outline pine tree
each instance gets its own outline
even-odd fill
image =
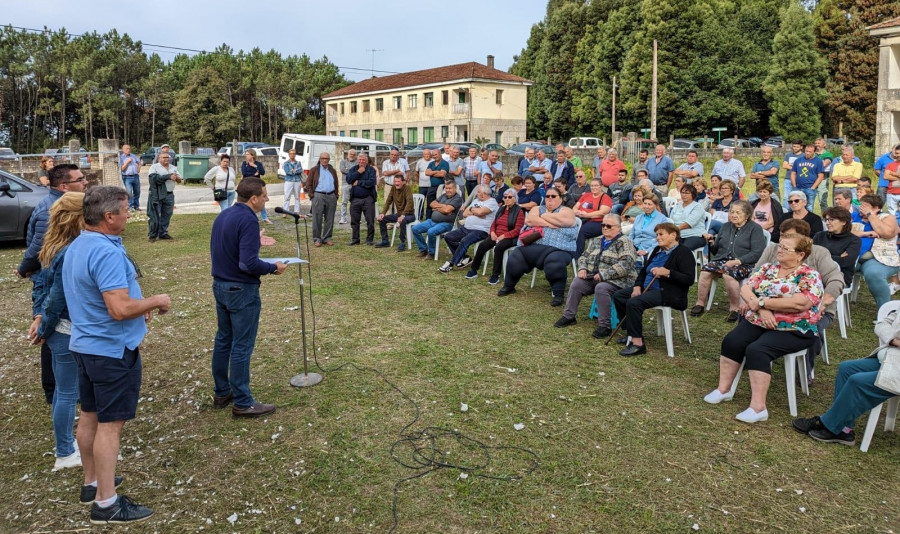
[[[792,0],[783,12],[780,28],[774,37],[772,51],[772,60],[763,87],[771,113],[770,126],[778,134],[790,139],[812,139],[821,132],[821,107],[826,99],[825,84],[825,64],[815,47],[814,23],[812,17],[796,0]]]

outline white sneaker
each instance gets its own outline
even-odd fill
[[[347,224],[347,222],[345,218],[341,218],[339,221],[339,224]]]
[[[766,408],[761,412],[757,412],[750,407],[749,406],[746,410],[736,415],[736,419],[743,422],[748,423],[754,423],[768,420],[768,412]]]
[[[448,273],[452,271],[453,267],[450,261],[446,261],[438,270],[442,273]]]
[[[900,291],[900,284],[895,283],[890,281],[889,286],[890,294],[893,295],[899,291]]]
[[[705,396],[703,400],[708,403],[713,404],[718,404],[724,401],[731,401],[734,395],[730,393],[722,393],[717,390],[719,389],[715,389]]]
[[[81,460],[80,451],[76,449],[73,453],[65,457],[56,457],[55,464],[52,470],[53,472],[67,468],[79,467],[82,465]]]

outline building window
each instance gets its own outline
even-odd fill
[[[384,107],[384,103],[383,98],[376,98],[375,101],[375,111],[383,111]]]
[[[344,137],[345,135],[345,131],[341,130],[339,134],[340,137]]]
[[[407,96],[408,102],[408,108],[413,109],[417,108],[417,94],[412,94]]]
[[[407,144],[418,144],[417,128],[407,128]]]
[[[495,98],[495,102],[498,106],[503,104],[503,90],[498,89],[496,91]]]
[[[503,132],[501,131],[496,131],[495,134],[495,143],[498,144],[502,144],[502,142],[501,141]]]
[[[459,91],[457,92],[458,96],[458,103],[462,104],[466,103],[466,91]]]
[[[449,126],[442,126],[441,129],[441,138],[446,141],[449,136]]]
[[[357,113],[357,103],[356,101],[352,101],[351,103],[350,101],[350,113],[353,114]]]
[[[384,139],[383,130],[381,129],[375,129],[374,132],[374,137],[376,141],[383,141]]]
[[[423,142],[426,143],[434,142],[434,127],[423,127]]]
[[[340,104],[340,113],[342,116],[345,112],[345,105],[342,101]]]
[[[362,101],[362,111],[365,112],[369,112],[370,110],[370,100],[367,99]]]
[[[401,145],[402,143],[402,128],[394,128],[393,131],[393,144],[397,145]]]
[[[434,103],[434,97],[433,92],[427,92],[429,93],[424,93],[424,107],[433,107]]]
[[[357,137],[358,131],[356,130],[350,130],[349,132],[349,136],[352,137]]]
[[[400,110],[402,107],[402,96],[396,96],[394,97],[393,98],[393,109],[396,110]]]
[[[446,106],[449,105],[449,91],[447,90],[443,90],[442,93],[442,105]]]
[[[362,130],[362,137],[366,139],[370,139],[370,130],[366,129],[364,130]]]

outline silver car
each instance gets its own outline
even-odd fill
[[[19,177],[0,170],[0,241],[22,240],[26,238],[28,220],[37,204],[49,194],[49,188],[33,184]]]

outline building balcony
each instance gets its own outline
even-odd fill
[[[452,111],[453,114],[461,114],[468,115],[470,108],[470,104],[466,103],[456,103],[458,104],[453,104]]]

